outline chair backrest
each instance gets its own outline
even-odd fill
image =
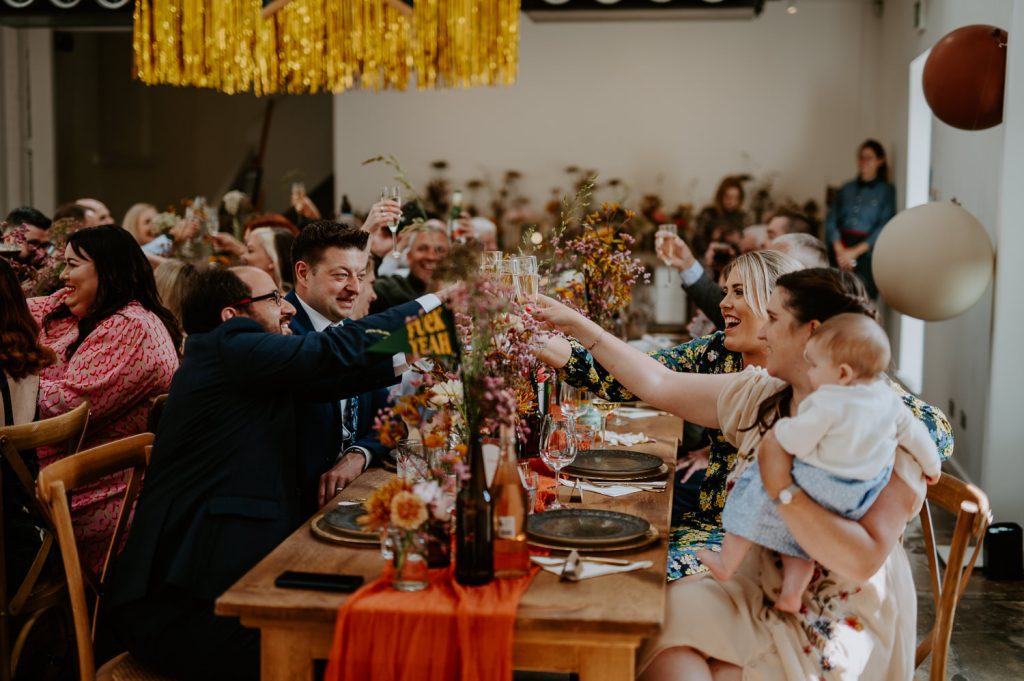
[[[944,680],[955,611],[960,597],[968,583],[984,539],[986,530],[991,521],[991,513],[987,496],[979,488],[943,473],[938,483],[929,487],[926,500],[920,513],[935,610],[935,618],[932,628],[917,647],[915,667],[920,666],[930,654],[932,659],[929,679],[933,681]],[[956,515],[956,522],[945,571],[941,572],[930,508],[933,504]],[[963,561],[973,543],[973,549],[966,567]]]
[[[122,504],[118,512],[114,530],[99,577],[98,590],[102,592],[110,561],[116,549],[120,545],[139,490],[143,471],[148,463],[153,434],[143,433],[87,450],[53,463],[40,471],[37,482],[37,494],[50,513],[56,530],[68,584],[82,681],[94,681],[95,665],[93,651],[93,630],[89,622],[96,619],[89,612],[86,599],[85,584],[72,524],[69,497],[73,490],[116,472],[131,469]],[[98,592],[95,607],[100,605]]]
[[[5,657],[9,654],[8,642],[7,616],[20,614],[32,596],[49,555],[54,539],[54,535],[48,512],[38,501],[35,492],[35,480],[24,457],[35,456],[34,450],[41,447],[63,445],[69,453],[77,452],[83,440],[90,413],[90,405],[86,400],[80,405],[65,414],[40,421],[12,426],[0,427],[0,456],[8,465],[7,470],[12,473],[24,490],[26,498],[43,525],[43,535],[41,544],[19,585],[7,584],[6,570],[0,570],[0,646]],[[4,533],[6,522],[0,505],[0,554],[7,555],[6,537]],[[3,474],[0,468],[0,480]],[[5,679],[7,674],[0,674]]]

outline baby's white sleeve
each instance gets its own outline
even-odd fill
[[[896,420],[898,444],[909,452],[922,469],[928,478],[935,478],[941,472],[941,463],[936,446],[926,426],[914,416],[909,408],[902,404]]]
[[[801,459],[808,457],[832,426],[834,419],[834,411],[828,407],[827,402],[820,394],[812,393],[801,404],[796,416],[778,419],[774,427],[775,437],[784,450]]]

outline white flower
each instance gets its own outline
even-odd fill
[[[429,400],[432,405],[439,407],[450,404],[460,403],[463,398],[463,389],[462,382],[458,380],[449,380],[435,385],[431,387],[431,394]]]
[[[236,190],[232,190],[225,194],[222,201],[226,212],[232,216],[236,216],[238,212],[241,200],[246,196],[243,192]]]

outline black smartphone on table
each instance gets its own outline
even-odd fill
[[[329,591],[348,593],[353,592],[364,584],[364,577],[357,575],[349,575],[326,573],[317,573],[293,571],[287,571],[276,577],[275,586],[279,588],[290,588]]]

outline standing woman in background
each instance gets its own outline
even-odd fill
[[[896,212],[895,186],[889,181],[889,170],[884,149],[877,140],[869,139],[860,145],[858,152],[858,177],[842,186],[828,212],[826,223],[826,241],[834,250],[837,265],[840,269],[854,272],[863,282],[871,298],[875,299],[879,295],[872,274],[872,252],[875,243],[883,228]]]

